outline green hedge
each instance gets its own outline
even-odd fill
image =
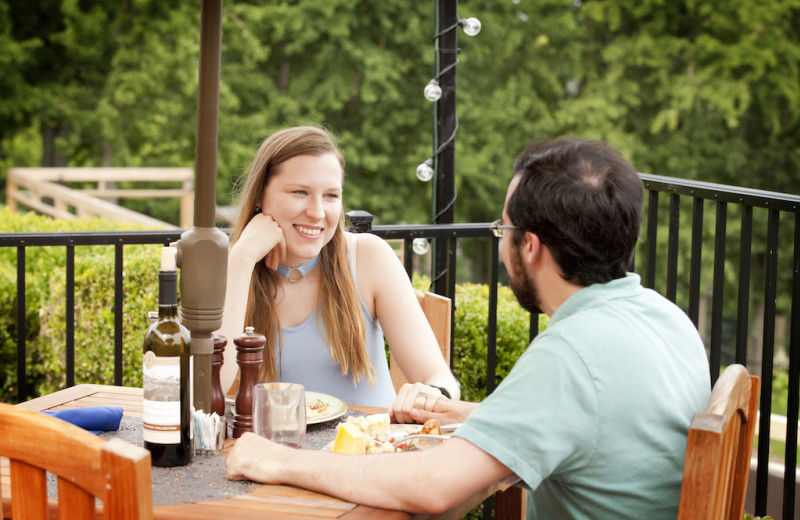
[[[65,352],[66,336],[66,247],[26,247],[26,375],[29,398],[53,392],[66,386]],[[75,265],[75,383],[114,384],[114,246],[76,246],[74,255]],[[141,386],[141,341],[146,328],[146,311],[157,309],[157,274],[160,245],[130,245],[124,247],[123,264],[123,385]],[[0,384],[0,402],[16,402],[17,372],[16,338],[17,334],[17,291],[16,284],[17,248],[0,247],[0,364],[3,374]],[[64,232],[144,229],[139,226],[125,225],[101,219],[54,220],[31,213],[19,216],[4,208],[0,210],[0,228],[4,232]]]
[[[453,370],[462,386],[462,399],[472,401],[480,401],[487,396],[487,383],[486,378],[488,347],[487,348],[488,307],[489,285],[466,284],[456,286]],[[529,344],[530,314],[520,307],[510,288],[501,285],[498,289],[497,336],[495,387],[504,379]],[[547,315],[539,315],[539,331],[543,331],[548,322]]]

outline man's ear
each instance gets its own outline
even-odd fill
[[[541,257],[542,249],[543,245],[538,236],[534,233],[526,231],[522,242],[520,246],[521,255],[525,263],[529,265],[536,263]]]

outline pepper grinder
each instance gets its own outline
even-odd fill
[[[260,369],[263,362],[264,350],[266,342],[265,336],[254,332],[254,327],[247,326],[244,333],[235,337],[234,342],[237,352],[237,362],[240,373],[240,380],[235,400],[235,413],[233,423],[233,438],[239,438],[244,432],[253,432],[253,387],[258,383]]]
[[[212,382],[211,412],[216,412],[220,418],[225,417],[225,396],[221,387],[220,376],[220,370],[224,360],[224,350],[227,343],[227,338],[217,334],[212,334],[213,347],[212,364]]]

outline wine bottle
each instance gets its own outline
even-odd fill
[[[143,444],[151,453],[152,466],[178,466],[190,464],[192,457],[191,416],[192,412],[190,371],[191,341],[189,332],[180,322],[178,314],[177,293],[176,249],[172,247],[163,247],[159,275],[158,320],[149,327],[143,343]]]

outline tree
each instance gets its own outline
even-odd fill
[[[263,138],[281,127],[312,122],[323,123],[336,133],[347,162],[345,204],[350,209],[362,209],[373,213],[379,223],[420,220],[428,211],[425,203],[430,197],[414,178],[414,170],[430,148],[429,106],[421,94],[432,67],[430,36],[433,32],[432,13],[428,5],[395,0],[376,3],[367,1],[328,0],[264,5],[260,2],[232,4],[225,10],[223,80],[226,90],[226,103],[221,115],[220,150],[231,163],[226,163],[220,179],[222,187],[239,174]]]
[[[783,0],[755,7],[753,0],[698,2],[657,0],[606,2],[554,0],[495,2],[461,1],[460,14],[481,18],[484,29],[474,39],[459,34],[456,158],[456,221],[493,221],[501,206],[513,159],[531,139],[575,135],[607,140],[627,154],[641,171],[792,192],[797,184],[800,105],[796,0]],[[324,123],[337,134],[347,161],[346,206],[375,213],[378,223],[430,222],[431,187],[414,179],[414,168],[432,153],[432,107],[420,93],[433,74],[434,3],[309,0],[302,2],[225,2],[223,9],[223,53],[220,107],[218,200],[230,204],[234,186],[261,139],[281,127],[311,122]],[[17,137],[33,128],[41,129],[43,150],[59,150],[63,157],[42,150],[44,164],[139,166],[148,165],[181,166],[193,165],[200,13],[196,2],[46,0],[34,3],[11,0],[0,7],[0,53],[7,72],[0,80],[4,95],[0,100],[0,161],[32,155]]]

